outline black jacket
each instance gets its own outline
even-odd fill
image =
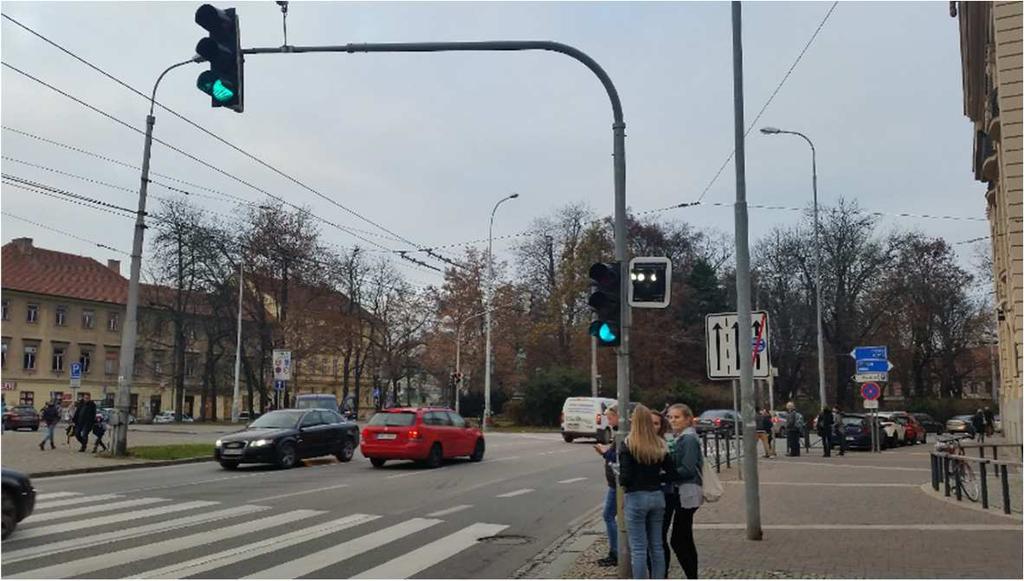
[[[818,419],[817,430],[821,433],[828,433],[832,431],[834,420],[833,414],[831,410],[825,410],[819,414]]]
[[[659,464],[644,464],[637,461],[630,453],[628,446],[624,445],[618,456],[620,468],[621,482],[626,492],[649,491],[660,491],[662,482],[675,482],[681,480],[672,457],[667,452]]]
[[[770,415],[759,415],[757,419],[758,427],[757,429],[760,431],[771,433],[772,429],[772,419]]]
[[[81,428],[91,429],[91,428],[95,423],[97,410],[95,402],[90,400],[79,406],[75,418],[75,425]]]

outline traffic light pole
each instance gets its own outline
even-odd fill
[[[137,316],[141,261],[144,241],[146,208],[153,129],[155,122],[154,112],[156,91],[164,76],[173,69],[195,62],[202,62],[199,56],[168,67],[157,79],[151,96],[149,113],[146,118],[146,127],[139,198],[134,234],[125,322],[122,330],[117,397],[115,402],[116,414],[111,424],[112,432],[112,455],[123,456],[127,454],[127,433],[131,402],[131,388],[133,377],[135,350],[137,339]]]

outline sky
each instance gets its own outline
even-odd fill
[[[249,55],[245,63],[245,113],[213,108],[194,82],[206,65],[194,64],[171,71],[160,86],[158,101],[355,212],[421,246],[486,239],[491,208],[513,191],[521,196],[500,206],[494,226],[495,237],[528,230],[534,220],[569,204],[584,203],[603,216],[613,212],[611,107],[597,77],[572,58],[549,52]],[[470,40],[553,40],[575,46],[593,57],[609,74],[621,97],[626,125],[627,205],[636,213],[698,199],[734,148],[731,14],[728,2],[374,2],[291,2],[287,21],[289,45]],[[886,216],[882,231],[914,229],[955,243],[988,235],[983,184],[972,179],[972,126],[963,113],[958,27],[945,2],[840,2],[758,123],[806,133],[816,144],[820,203],[827,206],[843,196],[872,211],[968,217],[975,221]],[[2,171],[121,206],[136,208],[139,172],[14,133],[14,129],[139,166],[144,137],[5,67],[0,70]],[[188,59],[205,31],[193,22],[198,2],[4,2],[1,11],[147,94],[163,68]],[[130,251],[133,233],[132,220],[3,185],[2,240],[31,236],[37,246],[95,257],[128,259],[93,243]],[[748,2],[743,5],[745,117],[751,123],[825,17],[831,2]],[[43,80],[142,130],[149,103],[5,19],[0,26],[2,62]],[[362,235],[392,251],[412,247],[322,199],[158,108],[153,135],[259,188],[264,189],[339,225],[372,233]],[[796,136],[764,136],[754,129],[745,141],[748,203],[805,208],[811,201],[810,148]],[[263,193],[155,143],[151,171],[259,203]],[[653,215],[732,235],[735,174],[731,162],[708,190],[701,205]],[[274,2],[217,3],[238,8],[244,48],[282,45],[281,12]],[[773,229],[798,223],[800,212],[750,209],[750,246]],[[332,245],[383,250],[332,226],[320,225],[324,240]],[[438,284],[442,274],[395,259],[413,284]],[[227,219],[236,209],[232,201],[191,196],[216,219]],[[972,263],[980,243],[956,245],[965,265]],[[516,239],[495,242],[497,258],[510,258]],[[34,167],[24,162],[112,184],[120,190]],[[73,234],[83,241],[24,222],[20,218]],[[150,193],[167,197],[175,193],[154,185]]]

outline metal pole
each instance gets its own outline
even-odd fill
[[[740,424],[742,421],[742,416],[739,412],[738,392],[739,390],[739,381],[735,379],[732,380],[733,394],[733,410],[737,416],[734,422],[733,432],[735,437],[732,440],[738,444],[741,440],[740,429]],[[742,463],[738,463],[738,476],[740,480],[743,480],[743,470]],[[727,456],[727,465],[728,463],[728,454]]]
[[[460,413],[460,386],[461,378],[460,374],[461,370],[461,339],[463,326],[461,322],[457,330],[456,353],[455,371],[457,378],[455,386],[455,409],[456,413]]]
[[[597,341],[596,337],[592,336],[590,341],[591,353],[591,393],[594,398],[598,397],[598,378],[597,355]]]
[[[763,536],[761,525],[757,465],[755,413],[755,400],[753,386],[752,352],[750,263],[748,241],[748,222],[745,183],[745,130],[743,104],[742,8],[740,2],[732,1],[734,91],[736,195],[735,213],[737,308],[740,357],[742,412],[744,427],[743,434],[745,481],[746,532],[748,540],[761,540]]]
[[[240,375],[242,330],[243,284],[243,268],[244,258],[240,253],[239,260],[239,276],[238,280],[239,288],[236,351],[232,406],[231,411],[231,419],[232,423],[238,423],[240,414]]]
[[[492,371],[491,354],[491,315],[493,295],[493,227],[495,215],[498,208],[505,201],[517,198],[518,194],[514,193],[499,200],[492,210],[489,227],[488,246],[488,278],[486,290],[485,322],[486,334],[485,359],[485,389],[484,416],[481,428],[485,433],[490,422],[491,408],[490,404],[491,396],[491,375]]]
[[[821,261],[820,228],[818,202],[816,160],[816,150],[811,140],[804,136],[811,148],[812,154],[812,182],[814,202],[814,228],[816,257],[815,262],[815,278],[817,341],[818,360],[819,394],[821,406],[827,406],[823,337],[822,301],[821,296]]]
[[[111,423],[111,453],[116,456],[123,456],[127,454],[127,436],[134,368],[135,349],[137,338],[137,318],[139,287],[145,228],[146,204],[148,188],[153,128],[155,124],[154,110],[156,90],[164,76],[172,69],[194,62],[200,62],[200,56],[171,66],[164,70],[155,83],[150,103],[150,111],[146,118],[146,127],[140,183],[139,200],[134,233],[125,321],[122,331],[115,421]]]

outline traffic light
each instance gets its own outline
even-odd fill
[[[200,40],[196,47],[196,53],[205,59],[209,64],[209,69],[200,74],[197,80],[198,89],[211,96],[211,106],[216,107],[228,107],[239,113],[243,112],[243,57],[240,40],[239,20],[234,8],[222,10],[205,3],[195,12],[195,22],[209,32],[209,36]]]
[[[620,265],[616,263],[596,263],[589,269],[589,274],[593,291],[587,303],[594,309],[597,319],[590,324],[590,335],[596,337],[599,346],[617,347],[621,342],[620,331],[621,327],[620,308]]]
[[[635,257],[630,262],[629,274],[630,278],[629,293],[629,303],[631,307],[644,308],[664,308],[669,305],[671,297],[671,260],[666,257]]]

